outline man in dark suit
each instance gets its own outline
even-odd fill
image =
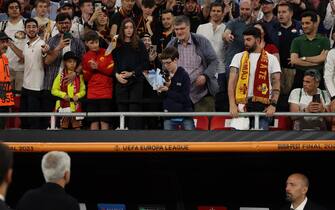
[[[42,159],[42,167],[43,175],[47,183],[36,189],[30,190],[23,195],[18,204],[16,209],[19,210],[72,210],[79,210],[79,205],[76,199],[71,196],[65,192],[65,185],[69,183],[70,179],[70,163],[71,161],[69,156],[67,153],[58,151],[53,151],[44,155]]]
[[[309,185],[309,181],[307,177],[303,174],[299,173],[294,173],[289,176],[286,182],[286,199],[291,203],[289,204],[284,206],[281,210],[326,210],[326,209],[316,204],[307,198],[306,193],[307,195]]]
[[[0,210],[10,210],[10,208],[6,205],[5,200],[6,193],[8,187],[11,182],[12,176],[13,154],[6,145],[0,142]]]

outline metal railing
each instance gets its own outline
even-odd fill
[[[125,118],[128,117],[184,117],[207,116],[231,116],[229,112],[81,112],[73,113],[51,112],[12,112],[8,113],[0,113],[0,117],[51,117],[51,130],[56,129],[55,121],[56,117],[72,116],[73,117],[120,117],[120,122],[119,129],[124,131],[125,127]],[[294,117],[292,116],[303,117],[330,117],[335,116],[335,112],[317,113],[295,112],[276,112],[273,116],[287,116]],[[267,116],[262,112],[246,112],[242,113],[239,113],[239,116],[244,117],[255,117],[255,130],[259,130],[259,118],[262,116]]]

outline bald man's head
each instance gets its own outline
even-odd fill
[[[304,174],[298,173],[294,173],[289,176],[286,183],[286,196],[287,200],[294,204],[295,204],[299,205],[305,198],[308,191],[309,184],[309,180],[308,179]]]
[[[250,0],[241,0],[240,3],[240,16],[242,20],[246,21],[250,19],[251,18],[252,10],[252,4]]]

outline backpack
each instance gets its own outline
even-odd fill
[[[7,26],[8,20],[4,20],[6,21],[1,21],[0,24],[0,31],[3,32],[4,32]],[[23,26],[25,23],[25,19],[23,18],[20,20],[23,21]]]

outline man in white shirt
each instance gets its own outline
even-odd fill
[[[3,210],[10,210],[10,208],[6,205],[5,200],[5,198],[7,191],[8,186],[11,182],[12,178],[12,174],[13,168],[12,170],[13,160],[13,154],[9,148],[8,147],[8,146],[0,142],[0,209]]]
[[[224,23],[222,23],[224,12],[223,14],[224,9],[223,4],[214,2],[210,6],[210,22],[208,23],[199,25],[197,30],[197,34],[200,34],[204,36],[209,40],[217,55],[219,63],[217,68],[217,72],[218,82],[220,89],[220,98],[216,97],[216,102],[223,101],[217,106],[216,111],[228,111],[228,104],[227,85],[227,81],[225,72],[224,55],[225,46],[223,38],[223,35],[226,27]]]
[[[43,57],[45,57],[49,47],[38,35],[38,22],[34,19],[26,19],[25,26],[25,30],[28,37],[28,42],[24,47],[23,51],[21,55],[24,62],[24,70],[23,85],[22,89],[21,98],[20,111],[25,112],[39,112],[41,109],[41,102],[42,100],[41,91],[43,88],[44,72],[44,68]],[[21,128],[26,129],[40,129],[40,118],[33,117],[35,118],[21,118]]]
[[[321,80],[321,75],[318,70],[311,69],[304,72],[303,83],[303,88],[297,88],[291,91],[288,102],[290,106],[290,112],[296,112],[319,113],[326,112],[329,110],[330,98],[327,92],[318,88]],[[325,120],[323,117],[291,117],[294,121],[294,130],[302,130],[306,129],[321,130],[326,130],[327,128]]]
[[[309,186],[309,181],[307,177],[303,174],[299,173],[295,173],[290,175],[287,179],[286,184],[286,198],[290,203],[281,208],[281,210],[326,210],[326,209],[312,202],[311,200],[307,199],[307,194]]]
[[[250,27],[243,32],[244,38],[244,43],[246,51],[235,55],[230,65],[230,71],[228,87],[229,102],[230,112],[233,117],[237,117],[239,112],[249,111],[250,112],[266,112],[267,117],[262,117],[260,117],[259,125],[261,129],[267,130],[269,125],[269,119],[267,118],[272,116],[276,110],[276,107],[280,91],[280,78],[281,68],[278,59],[261,48],[260,43],[261,32],[258,28]],[[253,127],[253,122],[250,126]],[[253,119],[251,118],[251,123]]]
[[[323,20],[323,24],[325,28],[325,29],[330,30],[329,37],[330,43],[332,47],[334,43],[334,41],[332,37],[333,32],[334,28],[335,18],[335,1],[329,1],[328,5],[327,6],[325,19]]]
[[[52,1],[48,0],[49,2],[48,11],[47,18],[48,16],[51,20],[55,20],[58,13],[59,5],[59,3],[57,2]],[[34,8],[31,12],[31,17],[36,17],[36,9]]]
[[[24,45],[26,41],[24,30],[24,20],[21,14],[22,9],[20,3],[16,0],[10,0],[6,5],[6,9],[8,17],[8,20],[0,22],[0,30],[5,32],[13,41],[14,45],[22,51]],[[9,62],[10,71],[13,87],[17,91],[21,91],[24,67],[23,66],[23,62],[16,54],[10,45],[10,47],[6,52]]]
[[[331,98],[330,109],[333,113],[335,110],[335,47],[328,52],[327,57],[325,63],[324,71],[324,75],[325,85],[329,93]]]
[[[58,34],[58,31],[56,26],[55,21],[51,20],[48,16],[48,9],[50,5],[50,1],[48,0],[36,0],[35,5],[36,13],[36,17],[35,15],[34,19],[37,20],[39,28],[39,35],[44,41],[48,41],[48,39],[57,34]]]

